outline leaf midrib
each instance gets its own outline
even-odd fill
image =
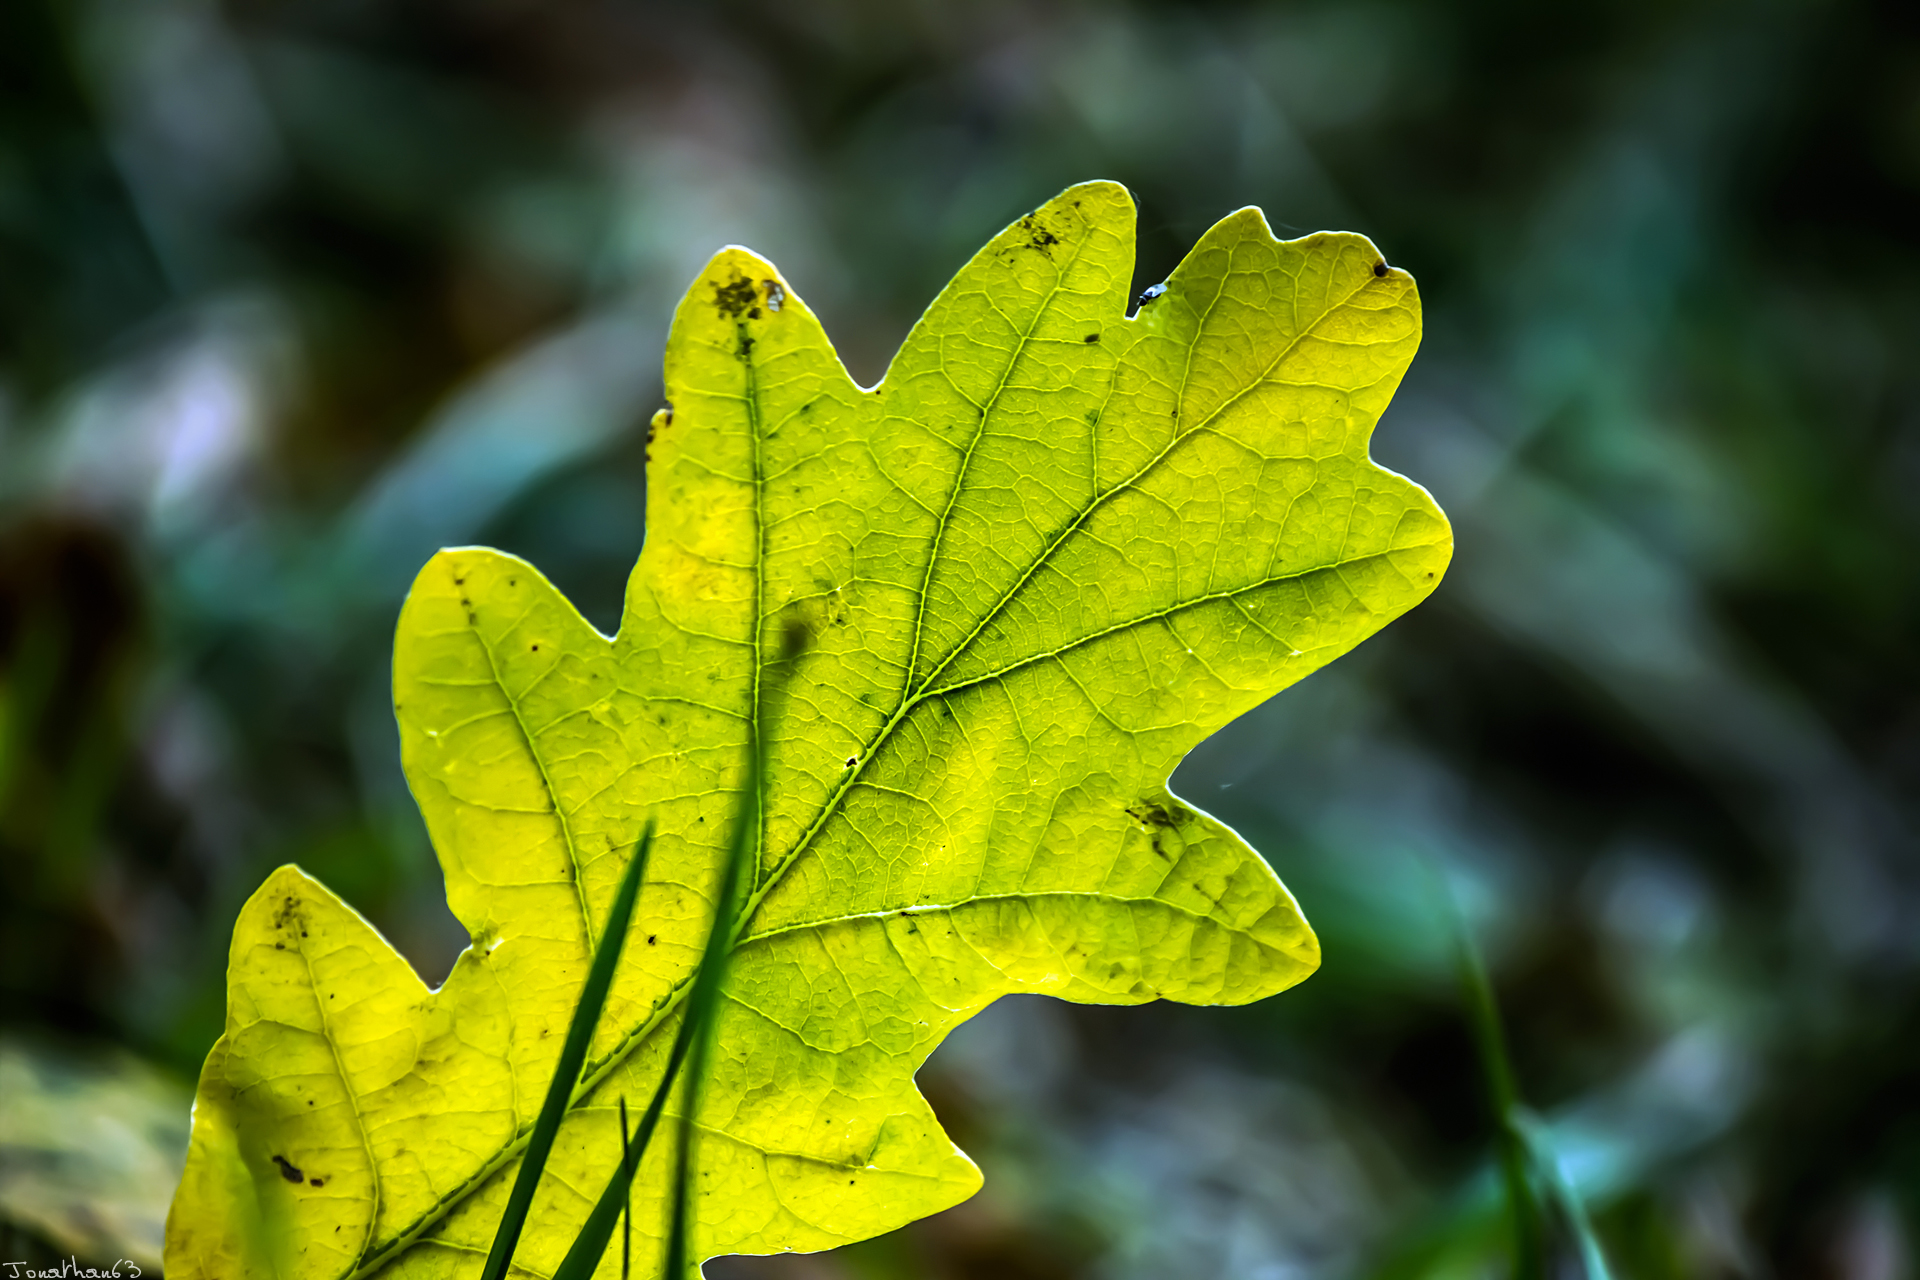
[[[307,986],[321,1024],[323,1036],[328,1045],[335,1069],[349,1104],[362,1149],[367,1159],[372,1185],[372,1202],[361,1246],[363,1252],[370,1246],[377,1221],[382,1191],[377,1160],[355,1085],[340,1052],[339,1045],[333,1034],[332,1019],[324,1002],[319,997],[321,984],[314,972],[312,959],[302,947],[300,952],[307,971]]]
[[[1134,487],[1185,442],[1201,436],[1224,413],[1265,382],[1313,331],[1377,280],[1371,276],[1297,332],[1261,373],[1215,408],[1200,424],[1176,433],[1173,439],[1134,473],[1095,497],[1053,540],[983,616],[980,622],[901,704],[876,733],[793,848],[739,911],[729,953],[737,950],[760,905],[813,842],[886,739],[923,702],[981,682],[990,676],[937,690],[929,688],[1067,540],[1111,498]],[[388,1244],[362,1255],[363,1261],[343,1280],[364,1280],[422,1240],[451,1210],[519,1155],[527,1143],[531,1126],[520,1129],[483,1167],[445,1195]],[[667,991],[647,1018],[598,1061],[590,1064],[568,1103],[569,1115],[645,1039],[674,1011],[693,982],[691,973]],[[755,700],[752,708],[757,721],[759,677],[763,662],[762,645],[754,645]],[[1189,350],[1200,342],[1206,323],[1221,294],[1216,293],[1197,327]],[[764,537],[760,485],[756,484],[756,540]],[[1301,572],[1333,571],[1352,561],[1342,561]],[[763,586],[759,572],[755,574],[755,597],[758,602]],[[755,621],[757,639],[764,624],[763,608]],[[1138,317],[1124,317],[1120,323],[1133,325]],[[529,740],[530,753],[538,757],[537,747]],[[752,376],[753,360],[743,361]],[[1027,661],[1044,660],[1044,654]]]

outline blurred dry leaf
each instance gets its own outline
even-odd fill
[[[0,1039],[0,1219],[34,1234],[85,1264],[130,1260],[152,1276],[159,1272],[166,1210],[185,1158],[192,1096],[183,1085],[130,1054],[116,1050],[60,1048],[17,1038]]]

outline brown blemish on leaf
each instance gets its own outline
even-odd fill
[[[283,929],[291,933],[308,923],[305,917],[299,898],[289,895],[283,899],[281,906],[276,910],[273,920],[273,926],[278,929]]]
[[[1019,222],[1020,227],[1028,233],[1028,246],[1048,257],[1052,258],[1052,247],[1060,242],[1058,236],[1037,222],[1033,215],[1029,214]]]
[[[1178,861],[1166,846],[1170,839],[1177,848],[1184,848],[1184,842],[1174,831],[1192,821],[1192,813],[1180,807],[1169,808],[1152,799],[1144,799],[1135,806],[1127,808],[1125,812],[1139,823],[1149,834],[1150,842],[1156,854],[1170,862]]]
[[[723,285],[715,283],[715,306],[722,314],[736,319],[752,313],[749,318],[757,318],[758,292],[752,282],[742,276],[736,276],[730,283]]]
[[[1384,277],[1388,274],[1389,268],[1385,261],[1381,260],[1376,262],[1373,267],[1373,274],[1378,278]]]
[[[1171,827],[1184,820],[1183,816],[1169,810],[1154,800],[1142,800],[1135,806],[1127,808],[1125,812],[1146,827],[1163,829]]]
[[[282,1177],[286,1180],[293,1183],[302,1183],[306,1180],[301,1170],[289,1162],[284,1156],[276,1154],[272,1156],[273,1162],[278,1166]]]

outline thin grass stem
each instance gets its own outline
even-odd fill
[[[1521,1106],[1496,1000],[1481,956],[1442,868],[1428,864],[1434,895],[1452,938],[1457,976],[1480,1069],[1484,1094],[1495,1124],[1499,1163],[1513,1232],[1514,1275],[1517,1280],[1547,1280],[1547,1258],[1543,1212],[1535,1184],[1531,1147],[1520,1125]]]
[[[637,899],[654,829],[649,819],[625,871],[579,997],[542,1107],[537,1117],[480,1279],[502,1280],[509,1269],[541,1175],[579,1080],[593,1035],[606,1002]]]
[[[1582,1198],[1568,1176],[1546,1127],[1535,1117],[1523,1112],[1517,1118],[1517,1126],[1527,1144],[1532,1163],[1565,1220],[1579,1253],[1585,1280],[1611,1280],[1611,1272]]]
[[[742,896],[741,883],[752,856],[764,806],[765,740],[754,730],[749,736],[747,769],[736,803],[725,860],[715,898],[716,909],[663,1075],[634,1134],[623,1138],[622,1158],[552,1280],[590,1280],[610,1240],[612,1229],[630,1195],[631,1185],[690,1052],[696,1053],[683,1100],[679,1144],[675,1158],[675,1187],[663,1276],[683,1277],[689,1248],[686,1208],[690,1199],[692,1126],[705,1073],[712,1023],[728,961]],[[783,700],[796,660],[810,644],[811,636],[802,628],[790,626],[782,632],[779,659],[770,665],[765,706],[770,709]]]
[[[626,1100],[623,1094],[619,1100],[619,1107],[622,1141],[622,1171],[629,1190],[622,1205],[622,1226],[623,1230],[621,1280],[630,1280],[631,1266],[632,1217],[631,1210],[632,1154]]]

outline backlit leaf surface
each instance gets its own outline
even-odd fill
[[[1317,942],[1273,872],[1237,835],[1165,789],[1172,768],[1203,737],[1359,642],[1432,591],[1451,554],[1449,526],[1423,489],[1369,462],[1366,442],[1420,340],[1416,289],[1362,237],[1334,233],[1277,243],[1257,209],[1226,217],[1130,319],[1134,210],[1122,187],[1076,186],[994,238],[932,303],[876,389],[851,381],[814,316],[771,264],[737,247],[717,254],[680,304],[665,358],[669,408],[654,419],[648,529],[616,638],[599,635],[529,563],[488,549],[442,551],[418,576],[397,628],[394,685],[404,764],[444,869],[450,904],[474,940],[435,992],[356,913],[294,867],[277,870],[243,910],[232,944],[228,1024],[200,1079],[189,1165],[170,1219],[166,1270],[176,1280],[470,1279],[478,1273],[616,885],[647,816],[659,830],[620,972],[517,1255],[517,1268],[550,1275],[617,1160],[617,1103],[650,1097],[700,948],[751,730],[769,745],[768,790],[697,1127],[696,1255],[819,1249],[877,1234],[965,1199],[981,1180],[917,1093],[912,1075],[947,1032],[1004,993],[1036,991],[1082,1002],[1246,1003],[1296,984],[1318,964]],[[635,1267],[657,1270],[668,1200],[669,1125],[650,1151],[635,1190]],[[795,628],[810,640],[785,685],[770,673]]]

